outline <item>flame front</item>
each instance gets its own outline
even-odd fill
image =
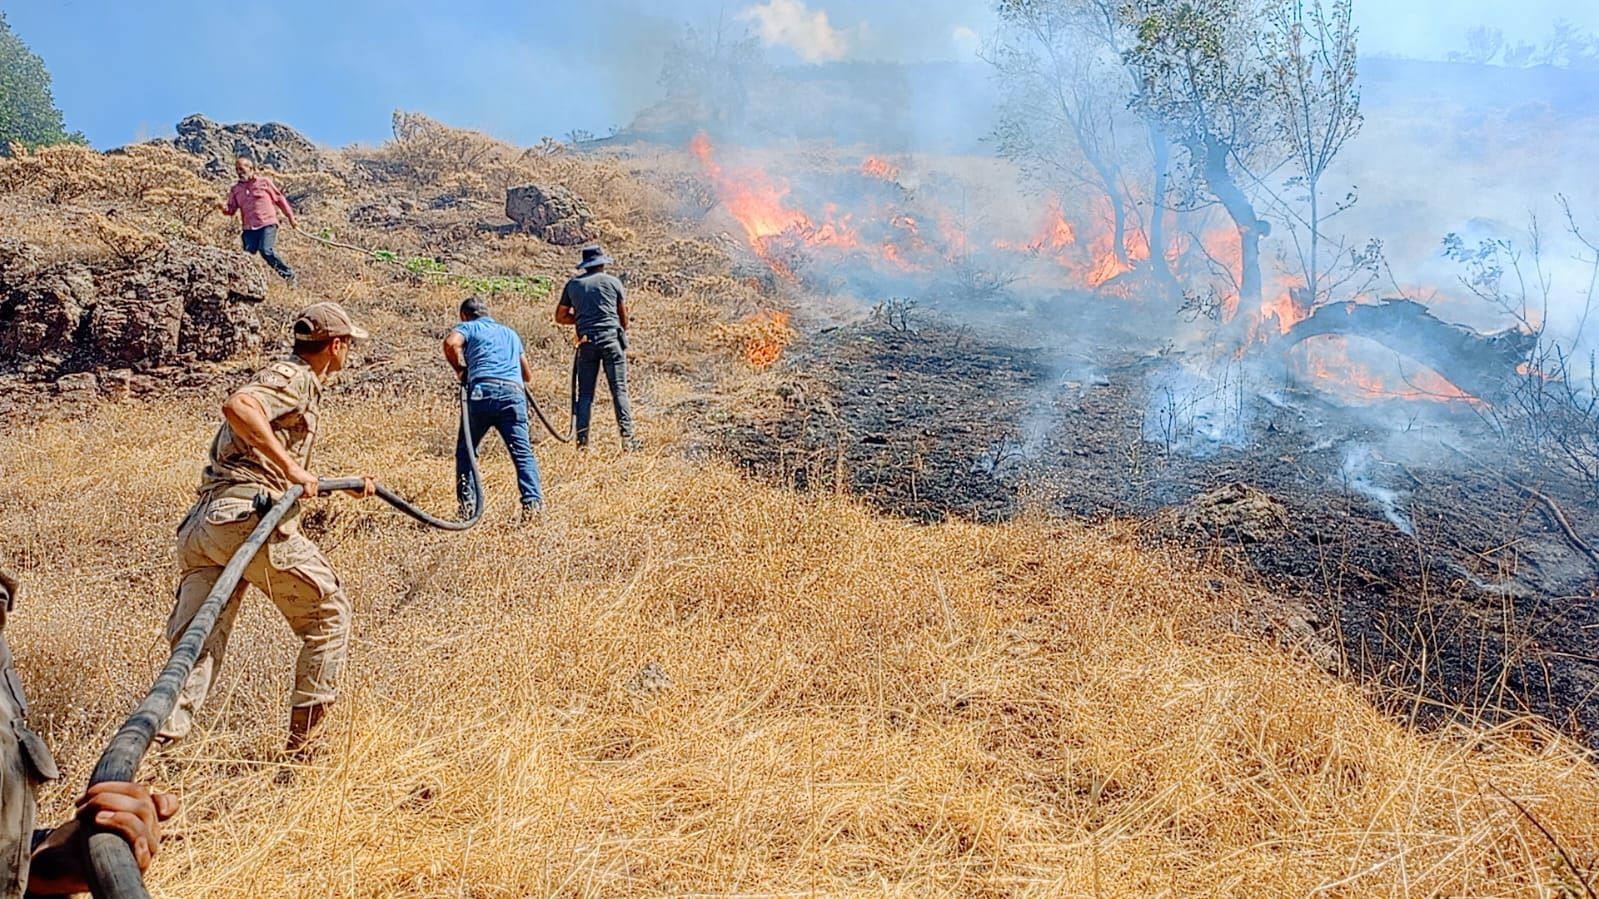
[[[787,184],[770,178],[758,170],[744,170],[731,175],[717,162],[708,136],[703,131],[693,138],[690,148],[711,180],[719,198],[744,229],[752,245],[760,252],[763,242],[791,230],[811,230],[811,220],[801,211],[789,208],[785,201],[791,191]]]
[[[860,172],[866,176],[893,183],[899,179],[899,169],[891,163],[874,156],[869,156],[861,163]]]
[[[1240,342],[1235,353],[1276,340],[1310,315],[1315,300],[1300,277],[1264,274],[1263,301],[1257,309],[1241,310],[1242,244],[1238,230],[1222,222],[1195,232],[1177,232],[1180,219],[1168,210],[1162,223],[1173,236],[1154,248],[1145,221],[1136,214],[1122,218],[1104,196],[1090,195],[1069,207],[1063,195],[1048,196],[1028,230],[999,228],[978,238],[967,227],[983,216],[910,190],[900,183],[901,169],[881,157],[867,156],[859,162],[853,182],[836,174],[831,196],[850,200],[807,203],[788,181],[753,166],[729,167],[720,162],[708,136],[702,132],[689,145],[723,206],[740,225],[752,249],[779,275],[796,281],[810,261],[842,262],[884,273],[924,273],[967,262],[1015,266],[1043,285],[1131,298],[1153,293],[1122,277],[1147,266],[1156,253],[1175,275],[1187,279],[1202,271],[1217,283],[1221,321],[1234,324]],[[1303,371],[1330,392],[1356,401],[1407,400],[1477,403],[1481,402],[1428,368],[1383,375],[1354,359],[1342,338],[1309,341],[1296,356]],[[788,322],[776,314],[747,324],[755,331],[744,344],[745,359],[758,368],[770,365],[787,342]],[[1145,209],[1151,204],[1134,202],[1130,208]]]
[[[1000,221],[993,234],[976,235],[969,229],[976,216],[922,192],[911,192],[900,184],[900,167],[875,154],[861,159],[855,172],[866,181],[848,181],[835,174],[831,198],[855,194],[842,212],[836,202],[804,202],[786,180],[756,169],[722,165],[706,133],[698,133],[688,145],[724,206],[742,228],[753,251],[779,274],[792,279],[807,260],[839,256],[854,264],[883,272],[926,272],[969,261],[1027,270],[1038,283],[1134,298],[1141,295],[1131,284],[1112,289],[1111,284],[1145,266],[1157,250],[1172,269],[1190,264],[1188,242],[1179,237],[1156,250],[1138,216],[1118,216],[1107,197],[1085,197],[1074,214],[1063,195],[1047,196],[1032,227],[1020,233]],[[1238,312],[1238,289],[1241,249],[1237,230],[1219,227],[1203,234],[1198,243],[1234,283],[1223,300],[1223,318],[1230,321]],[[1261,331],[1266,317],[1276,317],[1276,328],[1287,328],[1305,313],[1285,288],[1280,299],[1271,303],[1261,322],[1250,322],[1250,331]],[[1047,269],[1039,269],[1027,259],[1047,262]],[[1131,203],[1135,211],[1149,203]]]
[[[1398,385],[1352,357],[1348,339],[1341,336],[1331,335],[1307,341],[1303,344],[1303,369],[1321,390],[1357,402],[1402,401],[1425,401],[1482,405],[1482,401],[1466,392],[1433,370],[1419,366],[1405,369],[1397,377]]]

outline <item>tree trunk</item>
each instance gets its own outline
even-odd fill
[[[1150,230],[1150,264],[1158,283],[1174,299],[1180,295],[1180,287],[1171,269],[1167,253],[1167,244],[1164,203],[1168,190],[1170,155],[1170,145],[1165,136],[1153,122],[1148,125],[1154,162],[1153,197]]]
[[[1404,299],[1386,299],[1375,305],[1351,302],[1324,305],[1290,329],[1277,345],[1282,351],[1308,339],[1330,335],[1361,337],[1381,344],[1404,356],[1427,366],[1470,395],[1492,403],[1503,403],[1518,382],[1518,366],[1529,362],[1537,338],[1515,328],[1488,334],[1435,318],[1424,305]]]
[[[1192,149],[1203,161],[1203,172],[1207,188],[1220,201],[1237,228],[1241,246],[1239,297],[1239,309],[1251,313],[1258,313],[1262,304],[1262,286],[1259,261],[1259,240],[1270,233],[1270,225],[1257,216],[1247,196],[1237,184],[1228,167],[1229,149],[1225,143],[1210,137],[1200,137]]]
[[[1129,265],[1125,240],[1126,218],[1125,203],[1118,190],[1115,168],[1103,159],[1085,133],[1083,121],[1068,111],[1067,115],[1080,149],[1100,180],[1104,192],[1112,208],[1113,220],[1113,252],[1118,262],[1125,268]],[[1062,110],[1069,109],[1062,100]]]
[[[1112,207],[1113,217],[1113,252],[1118,262],[1124,267],[1129,267],[1130,263],[1126,247],[1126,213],[1125,202],[1119,191],[1113,188],[1106,191]]]
[[[1307,295],[1309,304],[1313,306],[1320,300],[1319,278],[1319,243],[1320,239],[1319,196],[1317,180],[1313,177],[1309,181],[1310,223],[1310,253],[1308,262],[1307,285]]]

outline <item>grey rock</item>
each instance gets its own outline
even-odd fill
[[[589,225],[594,216],[588,204],[563,186],[550,187],[531,184],[507,189],[505,213],[522,230],[536,235],[550,243],[562,246],[574,246],[593,241],[594,234]]]
[[[14,239],[0,238],[0,367],[48,379],[72,371],[96,368],[144,370],[184,358],[216,361],[260,346],[260,318],[252,306],[266,296],[266,271],[243,254],[176,239],[157,254],[129,268],[95,271],[81,264],[45,265],[36,250]]]
[[[223,125],[212,121],[202,115],[191,115],[178,123],[173,143],[178,149],[204,159],[207,173],[219,177],[231,176],[234,159],[242,156],[253,159],[261,166],[279,171],[324,169],[328,167],[329,158],[310,141],[293,129],[280,123],[242,123]]]
[[[649,695],[673,689],[674,684],[667,672],[656,662],[650,661],[639,670],[629,685],[631,691],[638,694]]]
[[[53,386],[56,393],[77,395],[92,394],[98,390],[98,380],[94,374],[87,372],[67,374],[56,380]]]

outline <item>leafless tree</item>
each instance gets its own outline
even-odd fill
[[[1468,29],[1466,33],[1466,48],[1462,51],[1454,51],[1448,54],[1449,60],[1478,64],[1488,64],[1505,48],[1505,41],[1502,29],[1483,25],[1479,25]]]
[[[1160,126],[1130,114],[1128,101],[1135,83],[1121,55],[1133,40],[1119,16],[1119,0],[996,0],[994,6],[1000,25],[983,55],[995,68],[1006,96],[994,135],[1001,155],[1014,161],[1036,179],[1059,186],[1080,185],[1103,195],[1112,213],[1113,254],[1122,265],[1130,265],[1127,235],[1132,228],[1147,228],[1152,271],[1176,294],[1176,284],[1165,255],[1171,156],[1169,141]]]
[[[1285,209],[1291,237],[1299,253],[1306,280],[1307,295],[1313,303],[1325,298],[1328,287],[1322,268],[1325,221],[1348,209],[1357,199],[1352,189],[1329,209],[1323,204],[1322,180],[1344,145],[1358,135],[1363,123],[1357,61],[1357,30],[1352,24],[1352,0],[1333,0],[1324,6],[1321,0],[1273,0],[1266,7],[1264,18],[1268,26],[1261,35],[1261,59],[1269,74],[1268,97],[1298,173],[1288,180],[1288,188],[1298,193],[1307,213]],[[1300,227],[1308,233],[1301,241]]]
[[[1444,240],[1444,254],[1465,267],[1462,283],[1477,297],[1516,321],[1519,328],[1538,336],[1527,365],[1522,368],[1511,395],[1512,403],[1500,420],[1501,433],[1516,443],[1523,457],[1573,479],[1599,501],[1599,361],[1586,334],[1599,290],[1599,242],[1588,234],[1564,195],[1558,197],[1567,234],[1580,249],[1572,258],[1584,267],[1585,283],[1570,291],[1560,291],[1543,260],[1549,249],[1536,216],[1531,217],[1524,244],[1505,238],[1486,239],[1472,246],[1453,233]],[[1547,314],[1557,292],[1580,302],[1580,315],[1568,331],[1551,332]]]
[[[1575,69],[1590,70],[1599,68],[1599,38],[1582,30],[1567,18],[1555,21],[1550,37],[1542,44],[1534,55],[1534,61],[1541,64]]]
[[[752,85],[768,72],[759,41],[747,28],[737,28],[720,16],[708,29],[685,25],[678,39],[669,47],[659,80],[667,101],[699,124],[712,127],[737,125],[749,112]]]
[[[1126,264],[1127,198],[1123,193],[1121,167],[1128,150],[1120,144],[1117,126],[1126,102],[1115,75],[1120,61],[1093,37],[1089,3],[1066,0],[1000,0],[995,5],[1001,26],[983,56],[995,67],[1007,96],[995,134],[1000,154],[1055,186],[1083,181],[1105,197],[1113,213],[1114,254],[1120,263]]]

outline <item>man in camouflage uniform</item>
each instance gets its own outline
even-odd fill
[[[94,786],[78,801],[76,819],[51,831],[35,830],[37,788],[60,775],[49,749],[26,722],[27,702],[7,642],[0,634],[0,679],[0,714],[9,725],[0,728],[0,899],[71,894],[88,890],[85,878],[85,825],[117,833],[129,842],[141,871],[146,870],[159,846],[159,824],[176,812],[178,804],[175,796],[151,793],[143,786],[131,783],[105,783]],[[17,581],[8,573],[0,569],[0,632],[17,596]]]
[[[178,641],[220,577],[226,564],[256,525],[255,497],[263,493],[276,498],[294,484],[303,485],[307,497],[317,496],[317,477],[307,470],[317,430],[322,386],[343,367],[352,343],[369,337],[337,303],[321,302],[306,308],[294,323],[294,356],[271,364],[228,398],[221,409],[225,420],[212,442],[197,501],[177,530],[177,556],[181,571],[176,602],[166,627],[169,641]],[[291,703],[289,752],[301,754],[336,693],[336,679],[345,660],[351,624],[351,605],[325,555],[300,529],[297,504],[277,527],[264,550],[251,560],[216,624],[178,698],[177,706],[157,737],[164,743],[176,742],[191,730],[195,713],[205,701],[222,660],[243,595],[251,584],[268,596],[302,642],[296,665]],[[373,493],[373,481],[368,477],[364,496]]]

